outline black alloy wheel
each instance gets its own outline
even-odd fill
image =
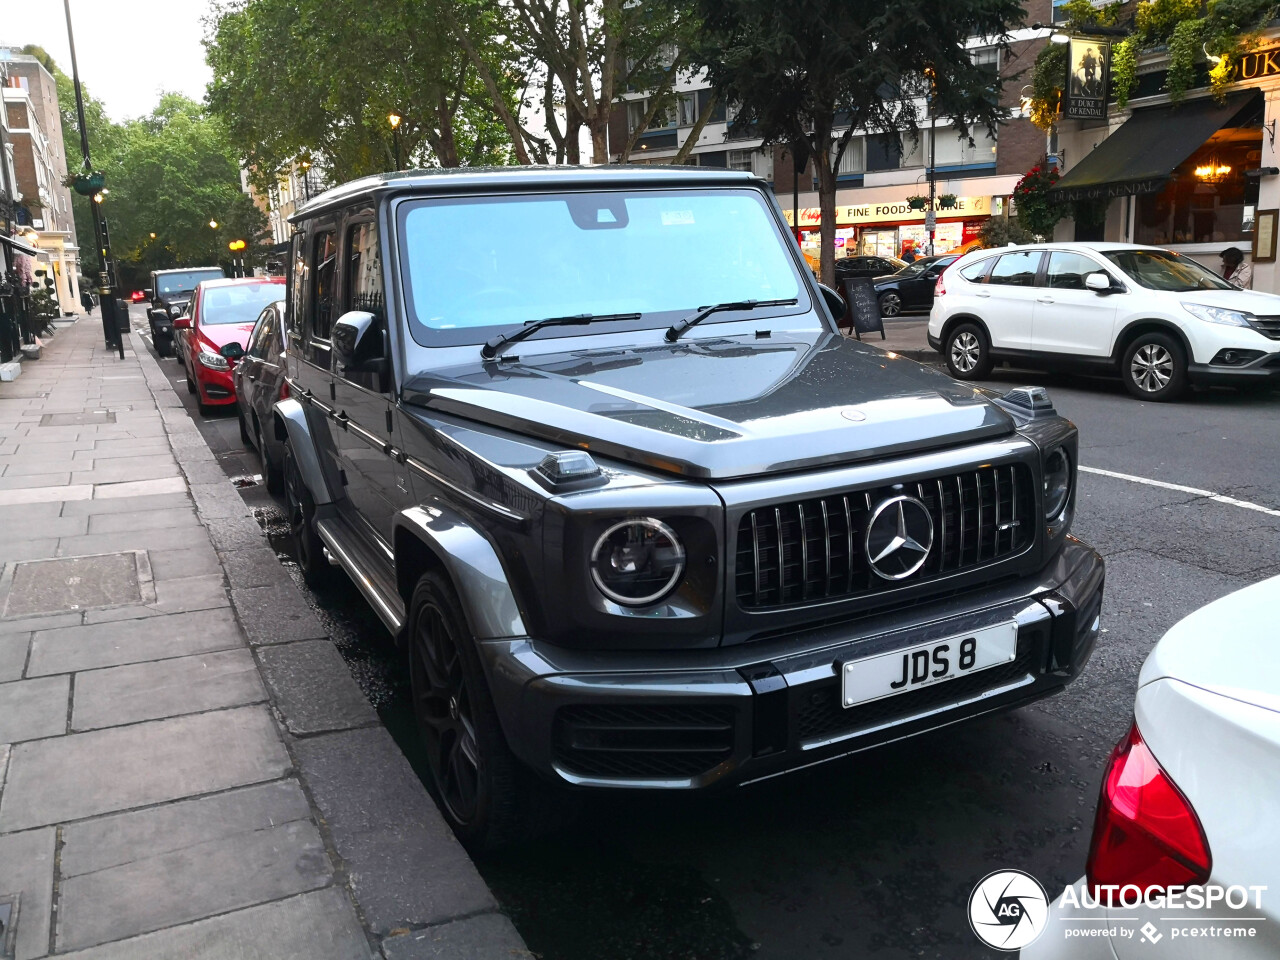
[[[975,323],[962,323],[953,328],[948,334],[944,343],[944,354],[948,370],[953,377],[963,380],[971,380],[982,379],[989,374],[993,364],[988,340],[984,331]]]
[[[1155,331],[1139,335],[1125,351],[1121,369],[1124,384],[1129,393],[1137,399],[1164,402],[1175,400],[1184,392],[1187,384],[1187,359],[1181,345],[1173,335]]]
[[[407,632],[407,650],[414,714],[430,768],[432,791],[456,836],[473,852],[492,852],[530,835],[537,798],[546,790],[523,769],[506,744],[475,645],[456,594],[444,574],[430,570],[419,579],[411,599]]]
[[[284,470],[287,519],[294,546],[294,554],[306,583],[313,588],[325,588],[333,582],[334,569],[329,563],[324,552],[324,545],[315,528],[315,504],[303,479],[290,443],[285,441]]]
[[[891,318],[899,316],[902,311],[902,301],[899,293],[895,291],[888,291],[880,295],[879,300],[879,305],[880,313],[883,318]]]

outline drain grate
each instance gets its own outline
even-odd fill
[[[73,414],[69,413],[46,414],[41,417],[39,426],[66,426],[116,423],[116,415],[113,411],[99,410]]]
[[[96,556],[21,562],[14,565],[12,581],[1,613],[5,617],[17,617],[143,602],[138,557],[134,551]]]

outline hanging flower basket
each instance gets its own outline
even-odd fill
[[[907,198],[907,203],[910,209],[918,211],[925,210],[928,205],[928,198],[923,196],[911,196]]]
[[[948,193],[938,197],[938,204],[941,209],[954,209],[958,203],[957,195]]]

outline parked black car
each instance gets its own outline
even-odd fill
[[[222,278],[224,274],[221,267],[211,267],[152,271],[151,276],[151,304],[147,314],[153,341],[158,357],[175,356],[174,347],[173,320],[185,312],[195,288],[202,280]]]
[[[414,706],[436,797],[454,830],[471,848],[490,848],[526,837],[548,788],[693,790],[749,783],[1057,692],[1080,673],[1098,638],[1103,560],[1069,533],[1076,503],[1077,431],[1036,387],[997,396],[839,334],[840,297],[814,283],[766,182],[731,170],[615,167],[461,170],[372,176],[326,192],[294,214],[285,345],[289,397],[273,408],[298,563],[313,584],[341,565],[407,653]]]
[[[843,289],[842,283],[846,279],[857,277],[874,278],[894,273],[908,266],[906,262],[894,257],[863,255],[856,255],[835,260],[835,276],[838,288]]]
[[[258,452],[267,489],[274,494],[283,493],[283,443],[272,428],[274,404],[288,397],[284,356],[284,325],[285,303],[282,299],[266,307],[259,316],[244,349],[232,372],[241,440]]]
[[[920,258],[891,275],[877,277],[873,283],[882,317],[895,317],[908,310],[927,310],[932,307],[937,279],[944,270],[959,258],[958,253]]]

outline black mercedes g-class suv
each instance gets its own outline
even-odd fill
[[[162,270],[151,272],[151,305],[147,312],[153,343],[159,357],[173,356],[173,321],[185,311],[197,286],[201,281],[224,278],[224,272],[219,266],[195,268]]]
[[[1080,673],[1097,640],[1104,571],[1099,554],[1069,534],[1076,502],[1077,431],[1036,387],[996,395],[839,334],[840,297],[814,283],[767,184],[741,172],[616,167],[466,170],[394,174],[355,181],[318,196],[296,214],[288,284],[286,355],[289,397],[274,408],[276,435],[283,441],[289,516],[303,572],[314,582],[343,567],[406,651],[415,707],[440,805],[459,837],[476,849],[516,839],[545,786],[685,790],[751,782],[1055,693]]]

